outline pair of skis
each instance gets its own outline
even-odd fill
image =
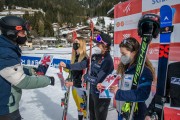
[[[133,78],[133,84],[136,85],[136,89],[138,86],[138,82],[140,78],[143,71],[146,59],[146,55],[149,45],[152,40],[152,38],[156,38],[159,32],[159,16],[158,16],[154,14],[146,14],[139,20],[138,27],[138,33],[142,38],[140,49],[138,55],[136,67],[135,72]],[[129,120],[133,120],[134,113],[136,104],[134,101],[131,105],[131,108],[130,113],[127,119]]]
[[[67,120],[68,107],[70,94],[71,87],[67,87],[69,88],[65,89],[66,91],[64,94],[64,98],[61,99],[61,107],[64,107],[63,111],[62,120]],[[58,76],[60,79],[60,81],[64,81],[65,83],[64,78],[62,74],[62,70],[59,74],[58,72],[59,75]],[[68,79],[67,77],[66,81],[71,82],[72,80],[71,75],[69,72]],[[65,87],[65,86],[66,85],[62,86]]]
[[[86,80],[86,96],[83,97],[84,102],[80,105],[82,110],[86,109],[87,112],[85,113],[87,113],[86,118],[86,120],[89,120],[90,116],[89,118],[89,97],[90,85]],[[69,101],[70,87],[68,87],[67,91],[66,91],[64,99],[61,100],[61,105],[64,106],[63,114],[62,119],[63,120],[67,120],[68,103]],[[90,74],[91,67],[91,63],[92,49],[92,44],[93,46],[92,42],[94,29],[94,25],[91,19],[90,21],[90,27],[91,31],[90,42],[90,49],[88,63],[88,73]],[[61,70],[59,74],[58,72],[58,76],[61,80],[61,83],[64,84],[63,80],[64,82],[64,79],[62,73],[62,72]],[[70,80],[71,81],[72,81],[71,77]],[[65,87],[64,85],[61,87]],[[75,40],[74,38],[73,40]]]
[[[68,107],[70,94],[71,88],[71,86],[70,86],[66,88],[65,83],[65,78],[64,80],[62,69],[62,67],[58,69],[60,69],[60,72],[58,73],[57,74],[60,80],[61,84],[61,88],[67,91],[64,93],[64,98],[61,99],[61,107],[64,107],[63,111],[62,120],[67,120]],[[68,82],[72,82],[72,79],[71,72],[69,69],[69,74],[67,79],[66,80]],[[73,42],[72,40],[73,44],[76,38],[77,38],[77,34],[76,31],[73,31]],[[73,47],[72,50],[73,52]]]
[[[168,67],[169,55],[169,51],[171,39],[171,34],[173,31],[173,25],[172,25],[174,13],[175,13],[175,9],[170,7],[171,6],[165,5],[160,8],[160,17],[161,15],[160,24],[161,29],[160,40],[159,54],[158,69],[157,82],[157,86],[155,98],[155,114],[157,114],[158,120],[163,120],[163,110],[164,104],[166,101],[166,92],[167,74]]]
[[[159,58],[158,65],[158,73],[157,90],[156,95],[159,96],[158,99],[159,97],[158,101],[155,102],[155,108],[157,104],[162,107],[158,108],[160,107],[157,108],[160,109],[161,112],[156,114],[158,115],[158,118],[155,118],[159,120],[163,119],[163,106],[165,101],[166,89],[166,82],[167,70],[169,54],[169,48],[171,37],[171,33],[173,32],[173,28],[172,24],[173,20],[173,16],[175,11],[170,6],[166,5],[165,5],[160,8],[160,28],[161,32],[160,37]],[[138,61],[136,69],[134,76],[133,81],[138,81],[141,75],[142,71],[143,70],[146,57],[146,53],[148,49],[149,44],[152,39],[152,36],[150,36],[142,35],[142,39],[140,51],[138,58]],[[135,103],[133,103],[130,114],[128,120],[132,120],[135,106]]]

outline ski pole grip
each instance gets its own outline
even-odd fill
[[[62,71],[63,67],[59,67],[60,72],[62,73]]]

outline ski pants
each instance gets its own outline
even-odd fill
[[[19,110],[17,110],[13,112],[5,115],[0,115],[0,120],[21,120],[21,116],[19,112]]]
[[[110,104],[111,99],[109,98],[99,98],[98,96],[90,94],[89,105],[90,116],[90,120],[106,120],[108,112],[108,108]]]
[[[82,89],[84,88],[78,88],[74,86],[72,88],[72,94],[78,110],[78,116],[84,115],[82,116],[86,117],[86,109],[82,109],[81,106],[81,104],[86,104],[85,97],[86,99],[86,92]]]

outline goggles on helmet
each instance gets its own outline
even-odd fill
[[[99,35],[97,35],[95,41],[96,39],[96,41],[101,43],[101,42],[106,45],[108,44],[104,41],[103,40],[101,36]]]

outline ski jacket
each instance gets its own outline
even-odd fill
[[[38,76],[40,77],[33,76],[29,76],[32,75],[31,68],[26,67],[26,68],[21,65],[21,58],[20,60],[21,55],[21,51],[18,45],[13,44],[12,41],[1,35],[0,36],[0,115],[3,115],[14,112],[15,111],[19,108],[19,103],[21,96],[22,92],[21,89],[30,89],[44,87],[48,85],[50,85],[50,78],[45,76]]]
[[[180,107],[180,91],[179,93],[180,89],[180,62],[173,62],[175,63],[170,63],[168,66],[167,77],[166,82],[166,86],[165,90],[166,96],[160,96],[156,94],[155,95],[152,100],[147,110],[147,111],[146,115],[151,116],[155,111],[159,118],[160,118],[162,113],[161,108],[160,110],[157,106],[156,108],[157,105],[162,105],[162,98],[166,98],[166,103],[170,103],[170,106],[173,107]]]
[[[109,52],[107,53],[103,56],[103,57],[99,55],[94,55],[92,56],[91,69],[90,76],[89,74],[85,74],[84,76],[84,80],[86,80],[90,82],[90,93],[95,95],[99,96],[99,92],[96,87],[98,83],[104,82],[102,81],[113,71],[114,67],[112,57],[111,57]],[[73,64],[68,64],[65,66],[69,69],[74,70],[81,70],[88,67],[88,59],[86,60],[84,60],[81,62]]]
[[[81,88],[82,86],[82,80],[83,70],[73,70],[71,71],[73,82],[73,86],[78,87],[76,88]],[[77,63],[78,61],[79,55],[76,55],[75,62],[73,63]],[[86,60],[87,58],[86,57],[82,60]]]
[[[138,102],[138,110],[136,115],[135,113],[135,118],[133,119],[140,120],[144,120],[145,114],[147,108],[145,102],[148,98],[151,90],[151,84],[153,80],[153,76],[151,71],[145,66],[141,75],[140,80],[139,78],[137,89],[132,89],[135,88],[133,84],[130,90],[126,90],[118,89],[118,91],[116,93],[115,98],[117,101],[132,102]],[[132,83],[134,72],[135,74],[135,69],[136,69],[135,65],[134,65],[130,67],[125,71],[125,75],[130,75],[132,76],[131,79],[127,78],[129,79],[127,80],[131,80],[131,84]],[[125,86],[129,86],[128,83],[129,82],[124,80],[121,82],[125,82],[122,84]],[[120,106],[122,106],[121,104]],[[119,109],[118,111],[120,111]]]

